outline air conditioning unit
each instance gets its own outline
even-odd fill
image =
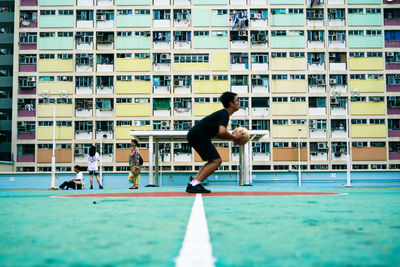
[[[387,51],[386,56],[390,57],[394,56],[394,52],[388,52]]]
[[[260,75],[252,75],[252,79],[259,79],[260,77]]]
[[[20,37],[26,37],[27,36],[27,32],[21,32],[20,35]]]
[[[330,85],[336,85],[336,79],[330,79]]]
[[[325,83],[325,81],[323,80],[318,80],[318,83],[316,84],[320,85],[324,85]]]
[[[176,36],[181,36],[181,31],[177,31],[173,34]]]
[[[245,36],[246,35],[246,31],[240,31],[239,34],[239,36]]]
[[[63,81],[67,81],[67,77],[65,76],[63,76],[62,79]]]
[[[162,128],[166,129],[170,127],[170,122],[168,121],[161,121],[161,128],[164,129]]]
[[[336,10],[334,9],[329,9],[329,13],[335,14],[336,12]]]
[[[325,143],[318,143],[318,149],[326,149],[327,148],[327,144]]]
[[[162,54],[161,57],[162,60],[167,60],[171,58],[170,54]]]
[[[216,35],[218,36],[222,36],[223,34],[223,32],[217,32]]]
[[[372,102],[380,102],[380,98],[378,97],[373,97],[371,98]]]
[[[28,77],[27,78],[28,83],[29,82],[36,81],[36,77],[32,76]]]
[[[337,98],[331,98],[331,104],[337,104],[338,102],[337,103]]]
[[[96,17],[97,21],[104,21],[105,19],[105,15],[97,15]]]
[[[188,10],[182,10],[182,14],[187,14],[188,12]]]
[[[400,80],[400,74],[395,74],[395,78],[396,80]]]
[[[218,78],[217,74],[216,76],[215,74],[213,77],[213,80],[217,80]]]
[[[357,142],[357,145],[355,146],[359,147],[363,147],[363,142]]]
[[[174,86],[179,86],[180,85],[180,81],[178,80],[174,80]]]

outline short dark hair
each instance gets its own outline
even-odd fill
[[[224,107],[224,108],[228,108],[230,102],[234,102],[234,98],[238,95],[236,93],[230,92],[227,91],[222,94],[220,98],[222,103]]]
[[[74,168],[75,168],[80,171],[81,171],[81,167],[79,165],[75,165]]]
[[[134,142],[137,147],[139,143],[138,142],[136,139],[132,139],[131,142]]]
[[[92,145],[89,149],[89,156],[93,157],[94,155],[95,157],[96,151],[96,147]]]

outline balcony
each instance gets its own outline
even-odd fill
[[[348,26],[352,27],[358,27],[363,26],[361,27],[376,26],[382,26],[382,14],[348,14]]]
[[[17,135],[17,139],[20,140],[34,140],[35,138],[35,132],[18,132]]]
[[[128,58],[117,58],[116,61],[116,71],[119,72],[150,72],[151,70],[151,59],[149,58],[138,59]]]
[[[24,110],[18,110],[18,117],[35,117],[36,115],[36,111],[32,109],[33,110],[26,109]]]
[[[35,162],[35,155],[33,154],[29,155],[17,155],[17,162],[25,162],[23,163],[31,162]]]
[[[387,159],[387,148],[385,147],[353,147],[352,150],[352,161],[386,161]]]
[[[38,1],[36,0],[21,0],[20,5],[23,6],[38,6]]]
[[[118,103],[120,104],[116,104],[116,116],[119,117],[132,117],[132,114],[136,114],[133,116],[138,117],[150,117],[151,115],[151,104],[149,103]]]
[[[270,66],[272,71],[283,70],[288,70],[292,71],[299,70],[305,71],[306,65],[306,59],[304,58],[283,58],[273,57],[270,62]]]
[[[80,140],[84,139],[87,140],[91,140],[93,136],[93,130],[84,131],[82,130],[75,130],[75,139],[79,139]]]
[[[308,130],[307,125],[272,125],[272,131],[271,129],[272,134],[272,138],[297,138],[298,136],[298,130],[300,127],[301,131],[300,134],[300,138],[307,138],[308,134]]]
[[[39,59],[38,70],[41,73],[46,72],[44,73],[64,72],[73,72],[73,66],[74,62],[73,59]]]
[[[56,126],[55,129],[55,140],[72,140],[73,138],[73,128],[70,126]],[[37,129],[37,140],[52,140],[53,138],[53,126],[38,126]]]
[[[400,152],[389,152],[389,160],[400,160]]]
[[[373,36],[365,36],[349,35],[348,40],[348,47],[351,48],[383,48],[383,38],[381,35]]]
[[[131,150],[130,148],[126,148],[122,149],[123,148],[117,148],[116,151],[115,157],[115,161],[118,163],[128,163],[129,161],[129,155]],[[140,148],[140,154],[143,159],[144,162],[148,162],[149,160],[149,149],[147,148]]]
[[[351,127],[351,137],[354,138],[386,138],[387,133],[386,126],[383,124],[376,125],[372,124],[352,124]]]
[[[55,157],[56,163],[71,163],[72,161],[72,149],[55,149]],[[52,157],[52,149],[38,149],[37,152],[37,163],[51,163]]]
[[[115,90],[116,90],[116,94],[151,94],[151,85],[150,81],[116,81]]]
[[[273,148],[273,161],[298,161],[298,148]],[[306,148],[300,148],[300,161],[307,161],[308,157],[308,149]]]
[[[36,72],[37,70],[37,65],[35,64],[19,64],[19,72]]]
[[[271,105],[272,115],[275,116],[306,116],[308,112],[307,103],[305,102],[291,102],[283,103],[273,102]]]
[[[196,49],[227,49],[228,47],[228,37],[226,36],[194,36],[193,41],[193,48]]]

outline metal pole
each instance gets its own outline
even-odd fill
[[[149,182],[147,186],[145,187],[154,187],[153,174],[153,162],[154,152],[153,141],[153,137],[151,134],[149,137]]]
[[[104,135],[100,134],[100,177],[101,185],[104,186],[103,184],[102,169],[102,146],[103,136]]]
[[[55,137],[56,117],[55,110],[56,112],[55,103],[56,99],[54,99],[53,108],[53,137],[52,154],[52,170],[51,177],[51,188],[54,188],[55,186]]]
[[[302,130],[300,127],[298,130],[298,184],[300,188],[302,186],[301,181],[301,155],[300,146],[301,148],[300,139],[300,133]]]
[[[346,169],[347,175],[347,182],[346,187],[352,187],[351,180],[351,175],[350,171],[351,167],[350,156],[350,145],[349,141],[350,127],[350,120],[349,116],[350,110],[350,104],[351,98],[352,97],[348,96],[347,107],[346,117],[347,129],[346,139],[347,151],[347,171]]]

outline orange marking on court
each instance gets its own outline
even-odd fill
[[[197,194],[191,194],[184,192],[136,192],[134,193],[107,193],[91,194],[69,195],[58,195],[53,197],[70,198],[119,198],[142,197],[195,197]],[[320,195],[340,195],[344,193],[320,192],[271,192],[249,191],[242,192],[240,191],[229,191],[227,192],[214,192],[207,194],[202,194],[203,197],[214,197],[237,196],[297,196]]]

